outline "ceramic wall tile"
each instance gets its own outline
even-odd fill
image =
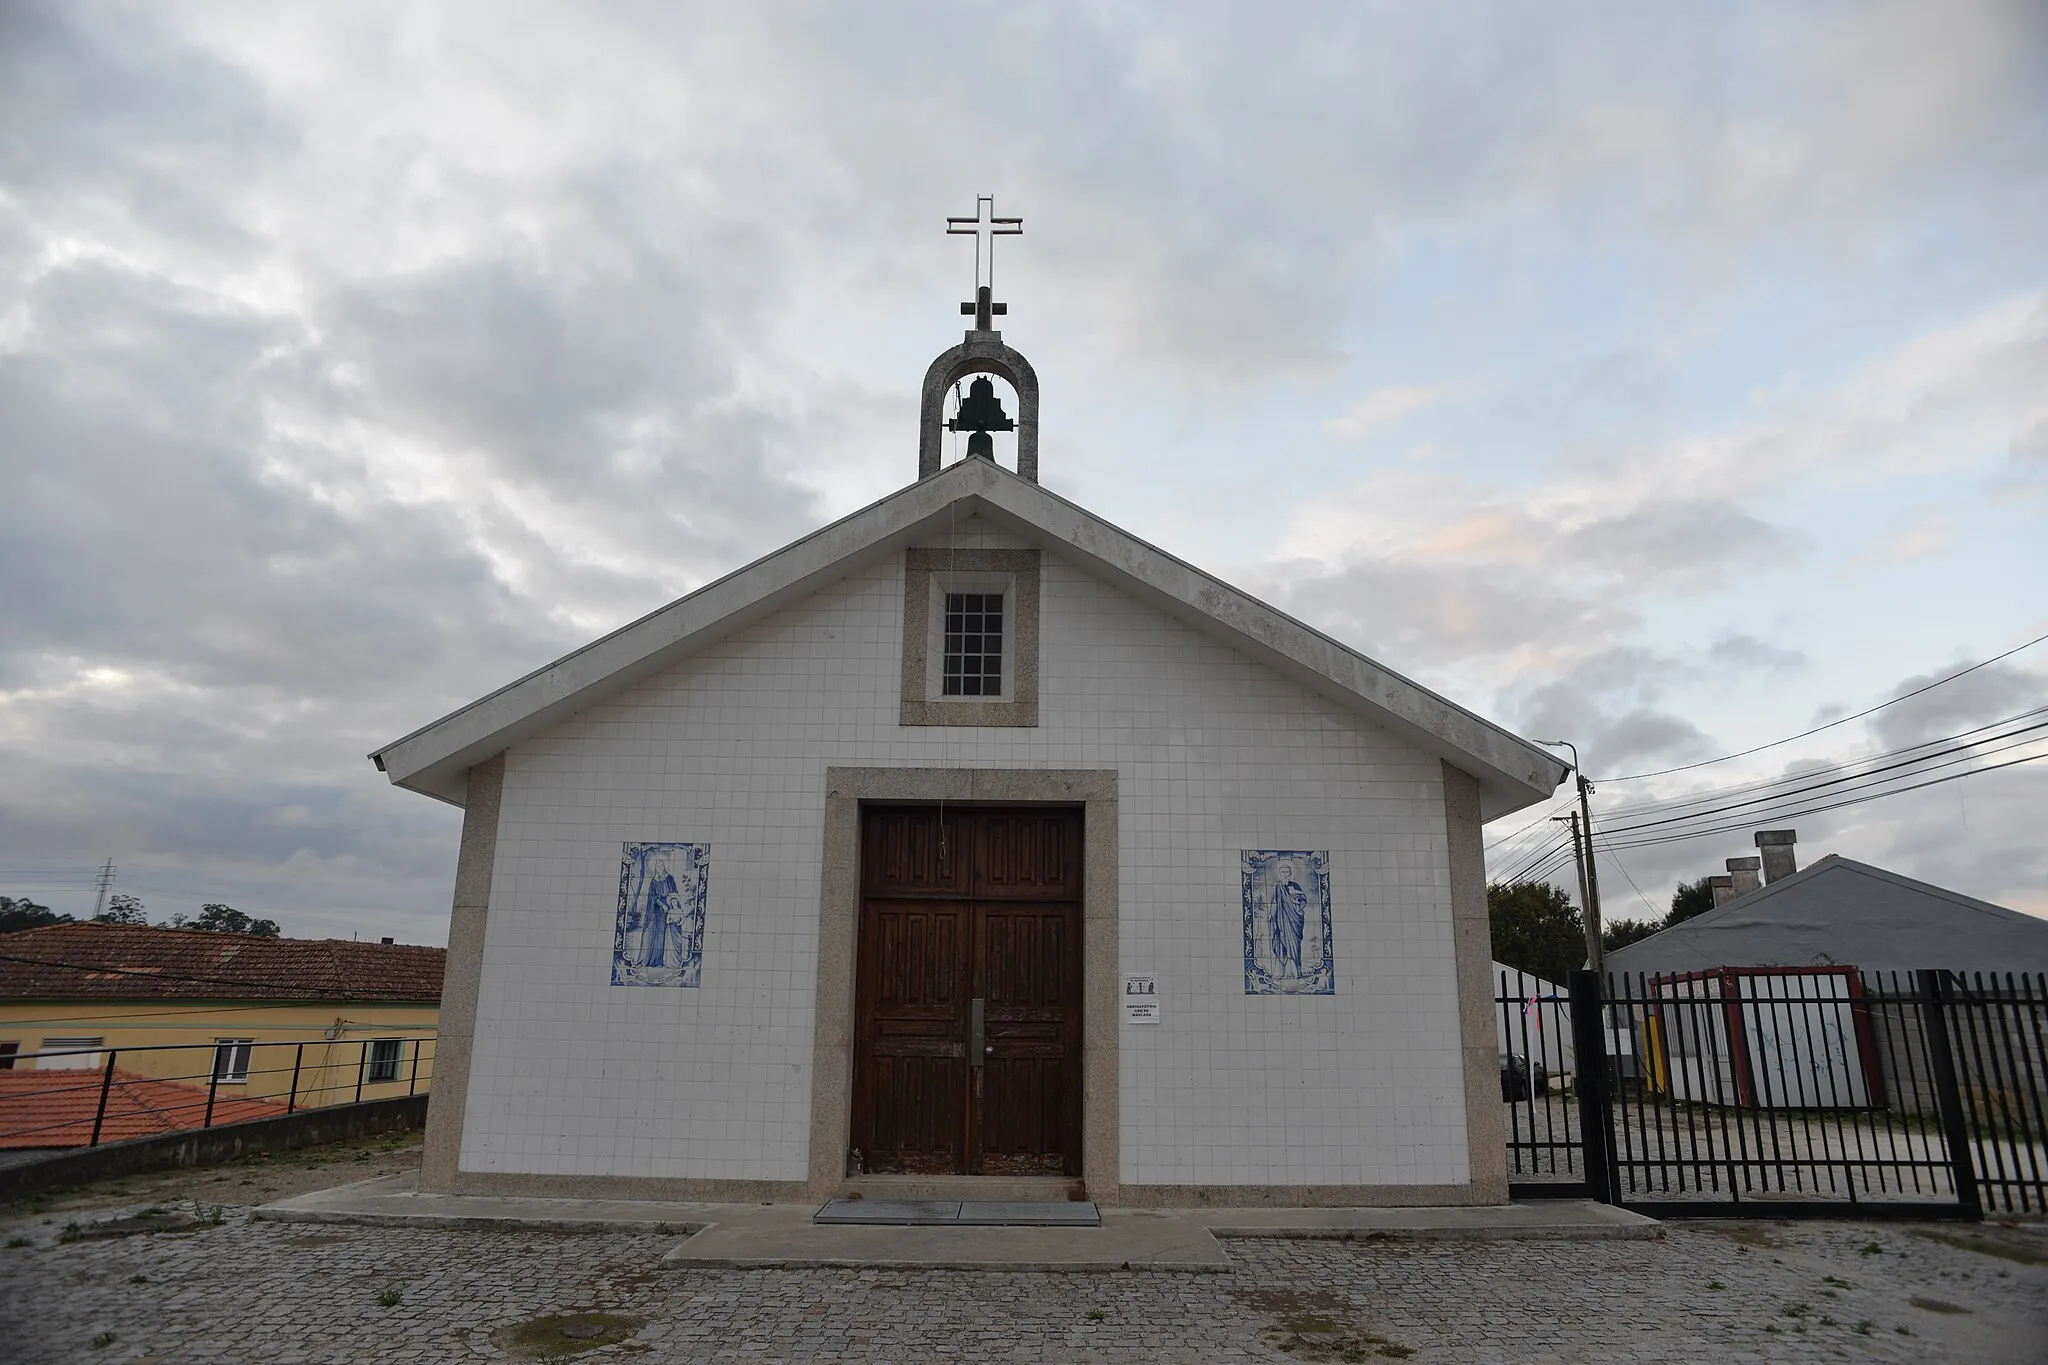
[[[1043,573],[1042,725],[1027,730],[899,726],[901,562],[876,564],[513,748],[508,760],[462,1161],[471,1170],[793,1180],[807,1173],[825,768],[832,766],[1114,768],[1119,774],[1120,973],[1151,975],[1159,983],[1160,1024],[1119,1028],[1122,1179],[1135,1183],[1434,1183],[1466,1179],[1463,1091],[1438,760],[1172,618],[1048,555]],[[1323,854],[1335,995],[1246,995],[1245,849]],[[717,850],[706,870],[696,989],[616,987],[622,842]],[[1302,969],[1311,972],[1320,899],[1296,870],[1305,898]],[[968,518],[960,541],[1007,548],[1007,537]]]

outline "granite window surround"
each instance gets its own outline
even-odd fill
[[[899,724],[906,726],[979,726],[1034,727],[1039,726],[1040,618],[1042,552],[1035,550],[954,549],[922,547],[905,550],[902,679]],[[945,594],[950,593],[1000,593],[1003,597],[1003,690],[998,696],[950,697],[943,695]]]

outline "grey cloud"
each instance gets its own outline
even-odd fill
[[[1517,730],[1522,734],[1573,741],[1592,776],[1706,757],[1713,752],[1712,739],[1682,717],[1655,706],[1674,680],[1673,675],[1688,668],[1686,661],[1638,648],[1612,648],[1586,656],[1550,680],[1533,687],[1511,691],[1508,702]]]
[[[1563,543],[1566,553],[1619,575],[1634,577],[1649,575],[1702,579],[1738,564],[1751,565],[1780,562],[1796,554],[1797,542],[1785,531],[1752,515],[1729,498],[1698,498],[1647,502],[1618,516],[1601,519],[1574,530]]]
[[[1399,667],[1450,663],[1478,656],[1499,656],[1558,638],[1604,639],[1621,635],[1636,622],[1627,609],[1570,591],[1535,575],[1516,575],[1493,566],[1423,564],[1390,559],[1359,559],[1333,571],[1306,564],[1275,564],[1247,581],[1289,612]]]
[[[361,752],[810,527],[825,511],[806,472],[846,429],[788,390],[852,395],[859,459],[907,470],[914,371],[885,393],[865,365],[912,298],[945,312],[955,284],[911,278],[904,241],[983,186],[1032,212],[1032,242],[1003,277],[1089,369],[1151,369],[1153,401],[1331,371],[1375,277],[1406,247],[1444,235],[1636,249],[1669,268],[1784,235],[1786,250],[1831,250],[1846,229],[1947,194],[1965,236],[2039,219],[2043,96],[2015,10],[1948,19],[1968,49],[1899,43],[1922,22],[1906,11],[1751,16],[1733,38],[1717,13],[1545,12],[1541,21],[1307,7],[1281,21],[1231,5],[988,11],[670,5],[585,12],[453,7],[419,30],[412,9],[211,10],[0,5],[0,685],[15,690],[0,825],[8,844],[87,868],[106,852],[304,926],[343,930],[349,915],[439,918],[453,846],[449,811],[386,790]],[[1408,668],[1535,654],[1557,640],[1626,640],[1641,622],[1584,575],[1678,581],[1797,552],[1780,530],[1713,499],[1641,507],[1576,532],[1561,573],[1371,559],[1269,589],[1286,606]],[[1526,683],[1510,702],[1591,742],[1590,763],[1691,752],[1703,741],[1659,707],[1658,670],[1698,664],[1607,651],[1549,691]],[[1583,365],[1563,426],[1612,444],[1671,409],[1670,351],[1634,348]],[[369,468],[376,447],[474,459],[454,496],[402,496]],[[478,88],[546,116],[515,136],[442,142],[435,121]],[[1894,89],[1916,99],[1909,135],[1858,151],[1860,122]],[[1804,101],[1831,114],[1803,139],[1767,137]],[[1732,97],[1728,51],[1745,43],[1755,80]],[[849,300],[865,303],[830,337],[803,330]],[[78,686],[92,668],[125,672],[129,684]]]
[[[0,131],[0,183],[98,222],[119,221],[218,255],[250,250],[259,239],[238,216],[234,194],[223,192],[256,163],[289,153],[293,139],[248,73],[169,32],[170,16],[146,7],[100,7],[87,4],[31,3],[0,5]]]
[[[2028,666],[2028,656],[2020,654],[2013,662],[1993,664],[1884,710],[1870,720],[1871,728],[1886,751],[1962,732],[2048,704],[2048,674]],[[1953,667],[1903,678],[1884,694],[1901,697],[1958,671]],[[2040,645],[2034,651],[2048,650],[2048,645]]]
[[[1706,656],[1709,666],[1719,669],[1731,669],[1775,673],[1804,669],[1810,660],[1804,651],[1780,646],[1753,636],[1737,635],[1717,639],[1707,647]]]

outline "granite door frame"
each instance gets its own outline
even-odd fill
[[[1120,1120],[1118,998],[1119,944],[1117,771],[1111,770],[872,768],[830,767],[826,773],[808,1195],[823,1200],[838,1194],[845,1184],[853,1093],[858,928],[861,903],[860,848],[861,812],[863,804],[929,804],[944,801],[990,805],[1051,804],[1083,808],[1082,1069],[1081,1180],[1090,1199],[1117,1203],[1120,1176]]]

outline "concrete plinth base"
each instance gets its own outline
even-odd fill
[[[1099,1226],[852,1226],[817,1223],[815,1204],[727,1204],[423,1194],[410,1174],[366,1181],[264,1205],[251,1214],[260,1220],[428,1227],[522,1226],[563,1231],[662,1231],[680,1239],[662,1258],[668,1266],[772,1268],[836,1267],[1085,1272],[1115,1270],[1230,1271],[1229,1240],[1264,1238],[1373,1239],[1648,1238],[1658,1235],[1658,1223],[1639,1215],[1585,1201],[1547,1201],[1520,1205],[1398,1208],[1102,1209]]]

